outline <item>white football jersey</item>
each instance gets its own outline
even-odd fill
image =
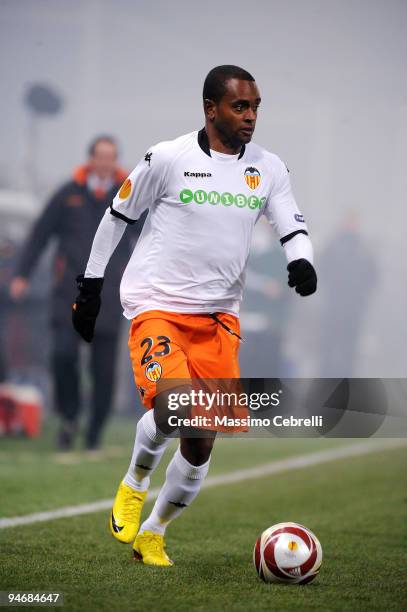
[[[130,222],[137,220],[145,210],[149,211],[143,230],[123,275],[120,291],[125,316],[130,319],[144,311],[153,309],[190,313],[206,313],[220,311],[238,315],[244,285],[245,271],[254,225],[261,215],[265,215],[283,243],[298,233],[307,234],[307,228],[293,196],[287,169],[279,157],[252,143],[246,144],[239,155],[228,155],[209,150],[206,132],[201,130],[153,146],[131,173],[114,199],[111,208],[112,215]]]

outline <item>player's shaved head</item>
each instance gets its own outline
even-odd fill
[[[205,78],[203,89],[203,100],[211,100],[217,103],[220,101],[225,94],[227,89],[226,84],[228,80],[235,79],[249,81],[255,81],[254,77],[249,72],[244,69],[234,65],[221,65],[212,69]]]

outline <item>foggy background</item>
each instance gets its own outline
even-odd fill
[[[242,375],[301,376],[405,377],[407,358],[405,263],[405,214],[407,186],[407,87],[406,72],[407,42],[407,3],[403,0],[318,0],[278,2],[272,1],[195,1],[95,0],[0,0],[1,143],[0,152],[0,209],[3,238],[8,231],[19,242],[50,195],[85,158],[87,144],[98,133],[111,133],[120,139],[123,166],[131,170],[152,144],[203,127],[201,96],[204,77],[213,66],[226,63],[239,64],[254,75],[263,96],[254,141],[279,155],[287,164],[298,204],[307,222],[314,246],[320,291],[306,300],[286,289],[286,261],[275,239],[271,242],[260,223],[248,272],[248,288],[242,311],[242,329],[247,341],[242,350]],[[63,98],[63,110],[55,116],[32,119],[23,98],[33,82],[50,86]],[[130,376],[124,339],[122,377]],[[355,248],[348,248],[342,227],[353,235]],[[270,347],[278,347],[277,356],[264,352]],[[331,369],[324,367],[331,357]]]

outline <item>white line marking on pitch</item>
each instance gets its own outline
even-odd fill
[[[206,478],[202,488],[209,488],[227,484],[236,483],[254,478],[259,478],[292,470],[301,469],[324,463],[391,449],[399,448],[407,445],[407,440],[395,439],[391,440],[373,440],[366,442],[354,444],[334,449],[330,449],[292,457],[245,469]],[[64,507],[54,510],[35,513],[29,515],[6,518],[0,518],[0,529],[48,521],[61,518],[73,517],[110,509],[113,503],[113,498],[90,503]],[[149,491],[148,501],[153,501],[158,496],[159,488],[154,488]]]

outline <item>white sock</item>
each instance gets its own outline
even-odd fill
[[[195,466],[189,463],[182,455],[179,446],[166,470],[166,480],[160,491],[157,499],[150,515],[143,523],[140,528],[140,532],[146,531],[150,531],[164,535],[166,527],[174,518],[178,517],[187,506],[189,506],[200,490],[204,479],[209,469],[210,459],[205,463],[199,466]]]
[[[139,421],[137,425],[134,447],[130,466],[124,479],[124,483],[133,489],[144,492],[148,489],[150,482],[150,476],[158,465],[165,450],[171,439],[163,434],[157,429],[154,418],[153,410],[149,410]]]

